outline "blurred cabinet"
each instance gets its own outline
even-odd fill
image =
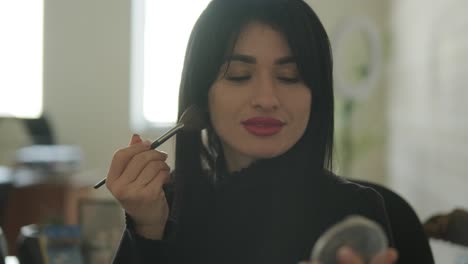
[[[15,255],[16,251],[16,241],[21,227],[26,225],[59,222],[64,219],[65,205],[65,200],[68,188],[66,184],[38,184],[16,188],[14,186],[11,191],[7,202],[6,211],[3,228],[6,236],[10,255]]]

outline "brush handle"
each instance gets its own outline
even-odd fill
[[[157,139],[151,144],[151,149],[155,149],[156,148],[162,144],[182,129],[184,128],[184,124],[180,123],[178,123],[175,127],[165,133]]]
[[[162,144],[178,132],[184,128],[184,124],[182,123],[178,123],[175,127],[165,133],[153,142],[150,147],[151,149],[155,149],[156,148]],[[94,185],[94,189],[97,189],[104,185],[106,181],[106,178],[103,179]]]

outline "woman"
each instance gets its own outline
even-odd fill
[[[149,149],[149,142],[142,142],[139,136],[134,136],[129,147],[117,151],[112,161],[106,183],[108,188],[127,212],[127,228],[113,263],[295,263],[308,259],[314,243],[327,228],[351,214],[360,214],[377,222],[384,227],[391,242],[391,236],[382,199],[375,191],[346,181],[332,174],[333,112],[332,64],[328,37],[318,18],[308,5],[301,0],[213,0],[199,18],[194,28],[188,45],[180,90],[179,114],[192,104],[206,110],[208,125],[205,142],[201,132],[185,132],[177,136],[175,170],[171,178],[165,161],[167,154]],[[337,257],[344,263],[361,263],[357,255],[345,249]],[[378,263],[394,263],[397,252],[388,249]]]

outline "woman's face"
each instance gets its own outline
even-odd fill
[[[259,23],[250,23],[244,29],[239,36],[231,57],[225,61],[230,63],[226,71],[227,63],[222,66],[217,79],[210,89],[208,96],[209,100],[209,108],[212,125],[221,142],[229,171],[234,171],[246,167],[255,160],[265,158],[270,158],[283,154],[293,146],[301,137],[305,131],[309,118],[312,98],[311,91],[303,82],[286,40],[281,33],[277,32],[267,25]]]

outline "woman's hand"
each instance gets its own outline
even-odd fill
[[[343,264],[365,264],[363,260],[359,256],[358,254],[354,253],[351,249],[347,247],[343,247],[338,251],[337,256],[338,263]],[[396,250],[392,248],[390,248],[375,257],[371,260],[370,264],[391,264],[396,263],[397,257],[398,259],[398,254]],[[300,264],[322,264],[317,262],[300,262]]]
[[[169,210],[164,191],[162,187],[169,179],[170,167],[164,162],[167,158],[167,154],[150,148],[151,142],[147,141],[143,142],[139,135],[133,135],[129,147],[119,149],[114,155],[107,175],[106,186],[124,209],[127,214],[131,216],[135,223],[136,232],[146,238],[158,240],[162,239],[164,230],[168,217]]]
[[[340,264],[364,264],[364,262],[359,256],[359,255],[352,251],[352,249],[345,247],[343,247],[338,251],[337,256],[338,259]],[[396,262],[398,256],[397,255],[397,251],[394,249],[390,248],[376,256],[371,260],[370,264],[392,264]]]

